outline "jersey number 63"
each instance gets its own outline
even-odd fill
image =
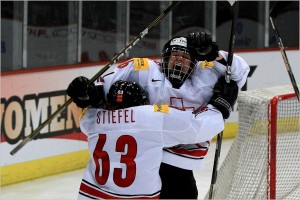
[[[122,177],[122,168],[113,168],[113,180],[116,185],[120,187],[127,187],[131,185],[135,179],[136,173],[136,167],[135,158],[137,154],[137,143],[134,137],[127,135],[121,135],[116,141],[115,147],[115,151],[122,153],[120,159],[120,163],[125,164],[126,168],[125,177]],[[109,154],[103,150],[106,140],[106,134],[100,134],[93,154],[93,159],[96,165],[95,176],[96,181],[101,185],[105,185],[109,177],[110,167],[110,161]]]

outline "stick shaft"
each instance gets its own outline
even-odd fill
[[[293,73],[287,56],[286,53],[283,43],[278,31],[275,23],[275,19],[271,16],[270,17],[270,21],[275,34],[275,36],[277,40],[278,45],[280,49],[281,54],[284,61],[285,66],[287,70],[289,77],[295,92],[298,99],[298,101],[300,101],[299,92],[299,90]]]
[[[229,46],[227,64],[227,68],[225,78],[227,83],[229,83],[231,78],[231,67],[233,59],[233,52],[235,41],[235,36],[236,26],[238,15],[239,5],[239,1],[235,1],[231,6],[232,20],[231,30]],[[211,183],[209,191],[209,199],[213,199],[214,195],[214,190],[217,178],[218,170],[218,165],[220,156],[222,141],[223,135],[223,131],[218,134],[216,144],[216,148],[213,167]]]
[[[214,194],[214,189],[217,178],[217,169],[220,156],[221,148],[222,143],[223,131],[222,132],[218,134],[217,139],[217,143],[215,153],[214,163],[211,182],[209,193],[209,199],[212,199],[214,195],[213,192]]]
[[[231,79],[231,69],[233,58],[233,51],[235,44],[235,37],[236,27],[238,16],[239,5],[239,1],[236,1],[232,6],[232,10],[233,10],[232,14],[233,16],[231,28],[231,31],[229,45],[228,55],[227,62],[227,67],[226,74],[225,78],[227,83],[229,83]]]
[[[139,40],[143,38],[148,32],[148,31],[159,23],[172,9],[180,3],[180,1],[174,1],[171,5],[152,22],[151,22],[149,26],[140,33],[139,36],[136,37],[123,49],[114,57],[113,57],[111,61],[104,66],[100,71],[91,78],[89,83],[90,83],[94,82],[97,78],[110,68],[110,66],[120,59],[123,55],[125,55],[128,50],[129,50],[139,42]]]
[[[37,135],[38,135],[42,128],[43,128],[48,124],[59,114],[74,100],[71,98],[68,100],[58,109],[51,115],[42,123],[29,135],[22,140],[10,153],[12,155],[14,155],[15,154],[29,142]]]
[[[100,76],[111,67],[111,65],[115,63],[129,50],[133,47],[147,34],[148,34],[148,31],[159,23],[172,9],[180,3],[180,1],[174,1],[170,6],[153,21],[151,22],[149,26],[145,29],[136,37],[123,49],[115,56],[97,73],[89,80],[89,84],[93,83]],[[60,113],[74,100],[72,98],[67,101],[57,110],[35,129],[31,134],[24,138],[24,140],[17,145],[9,154],[14,155],[37,135],[39,134],[40,130],[48,124]]]

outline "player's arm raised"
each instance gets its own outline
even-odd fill
[[[197,32],[195,33],[190,33],[188,36],[188,43],[191,48],[195,50],[197,55],[196,58],[198,61],[207,62],[215,61],[213,67],[214,68],[213,72],[217,74],[218,77],[226,75],[228,56],[228,52],[220,50],[216,42],[212,40],[212,36],[210,34],[203,32]],[[233,58],[231,66],[231,79],[237,82],[237,84],[240,88],[245,84],[250,68],[246,61],[242,58],[236,54],[233,54]]]

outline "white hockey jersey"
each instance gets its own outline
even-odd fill
[[[182,111],[166,106],[162,108],[157,106],[146,105],[117,110],[107,110],[92,108],[86,109],[80,121],[80,125],[82,132],[86,134],[88,138],[88,145],[91,155],[91,159],[86,168],[80,187],[78,200],[95,199],[112,199],[125,198],[146,199],[151,198],[158,199],[160,194],[161,186],[161,182],[159,174],[159,170],[163,155],[163,148],[173,146],[180,143],[184,144],[200,142],[210,140],[217,134],[224,129],[222,114],[210,105],[205,109],[195,115],[190,111]],[[159,108],[163,111],[159,113]]]
[[[111,85],[118,80],[137,81],[146,91],[151,105],[158,104],[167,104],[173,107],[183,110],[195,110],[200,107],[206,106],[213,94],[213,88],[215,84],[221,76],[225,75],[226,70],[226,66],[216,61],[210,62],[199,62],[192,77],[184,82],[182,86],[178,89],[173,88],[168,79],[162,74],[160,66],[158,62],[145,58],[135,58],[119,65],[114,71],[115,72],[104,77],[104,83],[103,83],[106,94],[107,94]],[[170,149],[166,149],[163,158],[163,162],[182,168],[192,170],[201,167],[202,161],[206,154],[210,143],[209,141],[203,143],[178,146]],[[231,79],[237,82],[240,88],[245,84],[250,68],[244,59],[235,54],[234,55],[231,68],[232,74]],[[223,51],[220,52],[226,61],[227,59],[227,52]]]

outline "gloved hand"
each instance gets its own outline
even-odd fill
[[[204,61],[204,60],[208,61],[212,61],[216,59],[218,56],[219,47],[218,46],[216,43],[217,42],[212,41],[212,37],[210,34],[203,32],[197,32],[195,33],[190,33],[187,38],[188,44],[189,47],[195,50],[196,54],[196,59],[200,61]]]
[[[236,102],[238,95],[239,88],[238,87],[235,81],[231,80],[230,83],[227,83],[224,76],[222,76],[215,85],[214,88],[214,92],[212,97],[209,103],[218,109],[222,114],[224,119],[228,119],[230,115],[230,113],[233,107]]]
[[[100,107],[105,101],[105,96],[104,89],[103,85],[95,85],[94,83],[90,85],[89,84],[88,91],[88,95],[90,99],[90,105],[93,107]]]
[[[77,106],[81,108],[84,108],[90,105],[94,107],[98,107],[100,105],[104,102],[104,90],[102,85],[97,86],[96,87],[94,83],[89,84],[88,86],[89,79],[83,76],[82,76],[75,78],[69,85],[67,89],[67,93],[72,99],[73,97],[73,101]]]

